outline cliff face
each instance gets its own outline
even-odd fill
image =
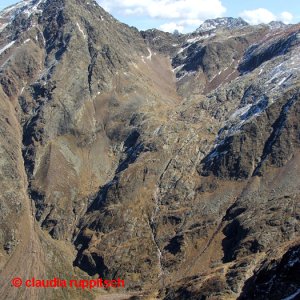
[[[299,237],[299,151],[300,141],[299,122],[300,26],[251,26],[239,19],[209,20],[208,24],[190,35],[173,35],[154,30],[142,32],[117,21],[93,1],[68,0],[60,1],[32,1],[22,2],[0,13],[0,134],[0,174],[1,178],[0,245],[2,277],[9,280],[0,290],[1,296],[15,299],[19,292],[8,285],[11,277],[69,277],[86,278],[99,275],[105,278],[125,278],[128,292],[161,299],[281,299],[297,292],[300,284],[295,278],[297,272]],[[67,296],[59,290],[46,290],[44,297],[78,298],[95,296],[72,291]],[[22,297],[40,299],[43,292],[23,289]]]

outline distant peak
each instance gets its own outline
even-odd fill
[[[280,21],[270,21],[272,22],[268,23],[268,26],[272,29],[278,29],[283,28],[287,25]]]
[[[0,33],[10,24],[18,17],[21,16],[25,19],[29,19],[32,16],[37,15],[41,15],[43,12],[44,2],[45,4],[47,0],[24,0],[8,7],[0,11]]]
[[[203,32],[208,31],[215,30],[219,28],[227,28],[229,29],[241,27],[249,25],[248,23],[241,18],[225,17],[221,18],[211,19],[209,19],[204,22],[196,31],[197,32]]]

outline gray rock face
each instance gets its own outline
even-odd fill
[[[46,1],[25,1],[0,13],[0,142],[0,206],[0,232],[1,276],[5,278],[17,270],[21,276],[26,269],[33,276],[50,274],[82,277],[125,278],[127,290],[141,298],[176,299],[281,299],[297,292],[300,287],[297,279],[297,254],[299,243],[299,136],[299,32],[300,26],[250,26],[241,19],[226,18],[206,21],[197,32],[185,35],[174,35],[155,30],[141,32],[117,21],[93,1],[74,0]],[[16,299],[16,291],[2,286],[0,296]],[[48,291],[43,297],[49,299],[65,297],[60,290]],[[68,296],[81,299],[82,295],[71,290]],[[37,300],[41,295],[37,291],[31,295],[23,294]],[[38,268],[34,268],[38,257]]]

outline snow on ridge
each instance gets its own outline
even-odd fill
[[[14,5],[12,5],[0,11],[0,19],[2,19],[0,27],[0,33],[9,25],[10,25],[15,18],[19,15],[21,14],[25,14],[28,18],[33,14],[41,14],[42,12],[43,11],[39,9],[40,4],[44,3],[46,0],[24,0]]]
[[[223,18],[209,19],[204,22],[196,31],[197,33],[215,30],[222,27],[231,29],[234,28],[242,27],[248,25],[248,23],[244,21],[244,20],[240,18],[225,17]]]
[[[190,43],[194,43],[201,40],[202,39],[204,38],[200,36],[196,36],[196,37],[188,39],[187,42],[187,43],[192,44]]]
[[[16,17],[17,16],[22,13],[27,15],[27,17],[29,17],[34,13],[43,13],[41,12],[43,11],[38,9],[39,5],[45,2],[47,0],[38,0],[40,1],[34,0],[24,0],[14,5],[8,7],[0,11],[0,18],[7,19],[9,19],[11,23]],[[6,23],[6,26],[4,27],[5,23],[1,26],[0,31],[1,31],[10,23]]]
[[[185,45],[181,48],[178,50],[177,54],[179,54],[183,52],[187,49],[192,45],[196,43],[197,42],[202,41],[210,37],[212,37],[216,35],[214,34],[207,34],[205,35],[195,36],[195,37],[187,39]]]
[[[24,10],[24,13],[26,13],[28,17],[32,14],[35,13],[43,13],[41,12],[43,11],[38,9],[39,5],[45,2],[45,0],[39,0],[37,3],[32,6],[29,5],[27,9]]]
[[[25,6],[29,4],[28,3],[31,1],[22,1],[14,5],[8,7],[4,9],[0,12],[0,16],[3,17],[9,13],[15,10],[15,11],[21,9]]]
[[[189,44],[193,44],[199,41],[201,41],[207,39],[207,38],[215,36],[215,34],[204,34],[206,35],[201,35],[191,38],[186,41]]]

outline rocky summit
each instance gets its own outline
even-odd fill
[[[298,299],[300,290],[300,25],[287,25],[277,22],[265,25],[251,26],[241,19],[227,18],[206,21],[196,31],[189,34],[171,34],[156,30],[139,31],[119,22],[92,0],[26,0],[0,11],[0,268],[1,272],[0,299],[160,299],[164,300],[203,299],[227,300],[234,299]],[[104,278],[125,280],[125,288],[44,288],[12,287],[12,278],[50,280],[90,280]]]

